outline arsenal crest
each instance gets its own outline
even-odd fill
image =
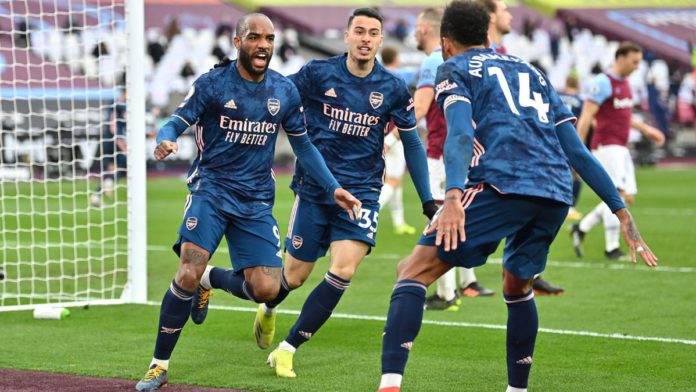
[[[371,92],[369,98],[370,105],[375,109],[379,108],[382,105],[383,101],[383,94],[378,92]]]
[[[280,102],[278,99],[274,98],[270,98],[267,102],[267,107],[270,114],[274,116],[279,112],[280,106]]]
[[[299,236],[295,235],[294,235],[291,242],[294,249],[299,249],[303,244],[303,238]]]
[[[189,231],[193,230],[197,225],[197,218],[195,217],[189,217],[186,221],[186,226]]]

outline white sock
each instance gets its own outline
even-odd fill
[[[395,191],[393,187],[387,183],[385,183],[382,188],[379,199],[378,200],[380,207],[381,208],[389,202],[394,194],[394,190]]]
[[[619,248],[620,244],[620,222],[618,218],[613,214],[607,205],[603,203],[604,207],[605,207],[602,212],[602,218],[604,226],[605,232],[605,249],[607,252]]]
[[[602,205],[606,205],[603,202],[598,205],[581,220],[579,224],[579,229],[584,233],[588,233],[595,225],[599,224],[602,220]]]
[[[506,390],[506,392],[527,392],[527,388],[517,388],[509,386],[508,386]]]
[[[459,279],[460,283],[460,287],[464,288],[468,286],[470,284],[477,281],[477,279],[473,268],[468,268],[460,267],[462,268],[457,268],[459,269],[460,277]]]
[[[391,373],[387,373],[382,375],[379,388],[396,387],[400,387],[403,376],[399,374]]]
[[[162,367],[166,370],[168,370],[169,360],[161,360],[153,357],[149,367],[151,367],[154,365],[158,365]]]
[[[284,340],[279,345],[278,349],[285,350],[290,352],[294,354],[296,352],[296,348]]]
[[[451,301],[455,298],[456,282],[456,272],[454,267],[440,277],[437,281],[437,293],[438,297],[442,298],[447,301]]]
[[[269,308],[265,303],[262,303],[261,305],[265,315],[268,316],[270,316],[276,313],[276,307]]]
[[[401,185],[397,188],[396,188],[390,204],[392,221],[394,226],[402,226],[405,222],[404,216],[403,199],[403,191]]]
[[[208,265],[205,270],[200,280],[199,285],[203,287],[203,288],[207,290],[211,290],[212,288],[210,281],[210,271],[212,270],[213,266]]]

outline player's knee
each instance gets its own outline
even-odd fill
[[[333,266],[330,268],[330,272],[335,275],[342,279],[350,281],[353,277],[356,271],[356,266],[348,265],[342,265],[340,266]]]
[[[308,275],[296,274],[285,274],[285,279],[288,285],[291,289],[295,289],[301,287],[304,283],[308,277]]]
[[[276,279],[266,278],[261,278],[253,279],[248,283],[252,290],[255,299],[258,303],[271,301],[276,298],[278,294],[280,287],[280,281]]]
[[[410,277],[408,276],[411,270],[411,264],[413,259],[410,255],[398,263],[397,268],[397,277],[399,280],[404,279],[409,279]]]
[[[522,295],[528,293],[532,288],[533,282],[533,278],[529,279],[522,279],[517,277],[513,275],[508,271],[504,269],[503,276],[504,276],[503,283],[503,291],[505,295]]]
[[[177,284],[182,288],[189,291],[194,291],[198,286],[200,280],[201,274],[198,273],[194,267],[189,264],[181,264],[176,276],[175,280]]]

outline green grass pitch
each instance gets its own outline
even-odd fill
[[[531,391],[696,391],[696,173],[694,168],[682,169],[642,169],[638,170],[639,195],[632,211],[642,233],[661,261],[657,271],[625,263],[607,262],[603,256],[603,233],[599,226],[587,236],[585,259],[575,258],[565,226],[553,246],[544,278],[567,289],[564,297],[536,297],[542,331],[538,336],[530,384]],[[394,236],[388,210],[382,210],[377,248],[364,261],[336,311],[336,315],[295,355],[296,380],[278,379],[265,362],[268,352],[257,349],[251,329],[254,313],[239,308],[253,308],[253,304],[236,299],[223,292],[217,292],[210,303],[215,306],[202,326],[187,323],[171,360],[169,382],[264,391],[375,391],[379,382],[381,335],[397,262],[411,250],[418,236]],[[38,370],[139,380],[146,369],[153,351],[159,306],[125,305],[72,309],[72,317],[62,321],[33,319],[30,311],[0,313],[0,367]],[[494,298],[464,298],[459,312],[425,312],[426,323],[414,345],[403,385],[404,391],[503,391],[506,386],[504,328],[507,313],[500,295],[501,269],[499,252],[476,272],[481,283],[498,291]],[[149,300],[158,304],[176,270],[178,261],[169,249],[181,219],[186,191],[183,180],[174,178],[148,180]],[[282,307],[286,311],[300,310],[303,301],[323,276],[328,260],[321,259],[307,284],[291,294]],[[292,202],[288,176],[279,176],[275,215],[284,235]],[[406,179],[405,198],[408,222],[418,226],[425,224],[413,186]],[[276,342],[282,340],[297,316],[285,313],[279,315]],[[586,213],[597,203],[597,197],[585,186],[578,209]],[[229,266],[228,254],[223,247],[210,262],[217,266]],[[365,316],[357,319],[342,315]]]

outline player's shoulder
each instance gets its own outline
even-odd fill
[[[592,83],[596,85],[610,85],[611,83],[609,76],[606,73],[602,72],[596,75],[595,75],[593,79],[592,78]]]
[[[425,57],[425,58],[421,64],[421,68],[430,68],[435,69],[444,62],[442,55],[442,50],[436,50],[429,55]]]

